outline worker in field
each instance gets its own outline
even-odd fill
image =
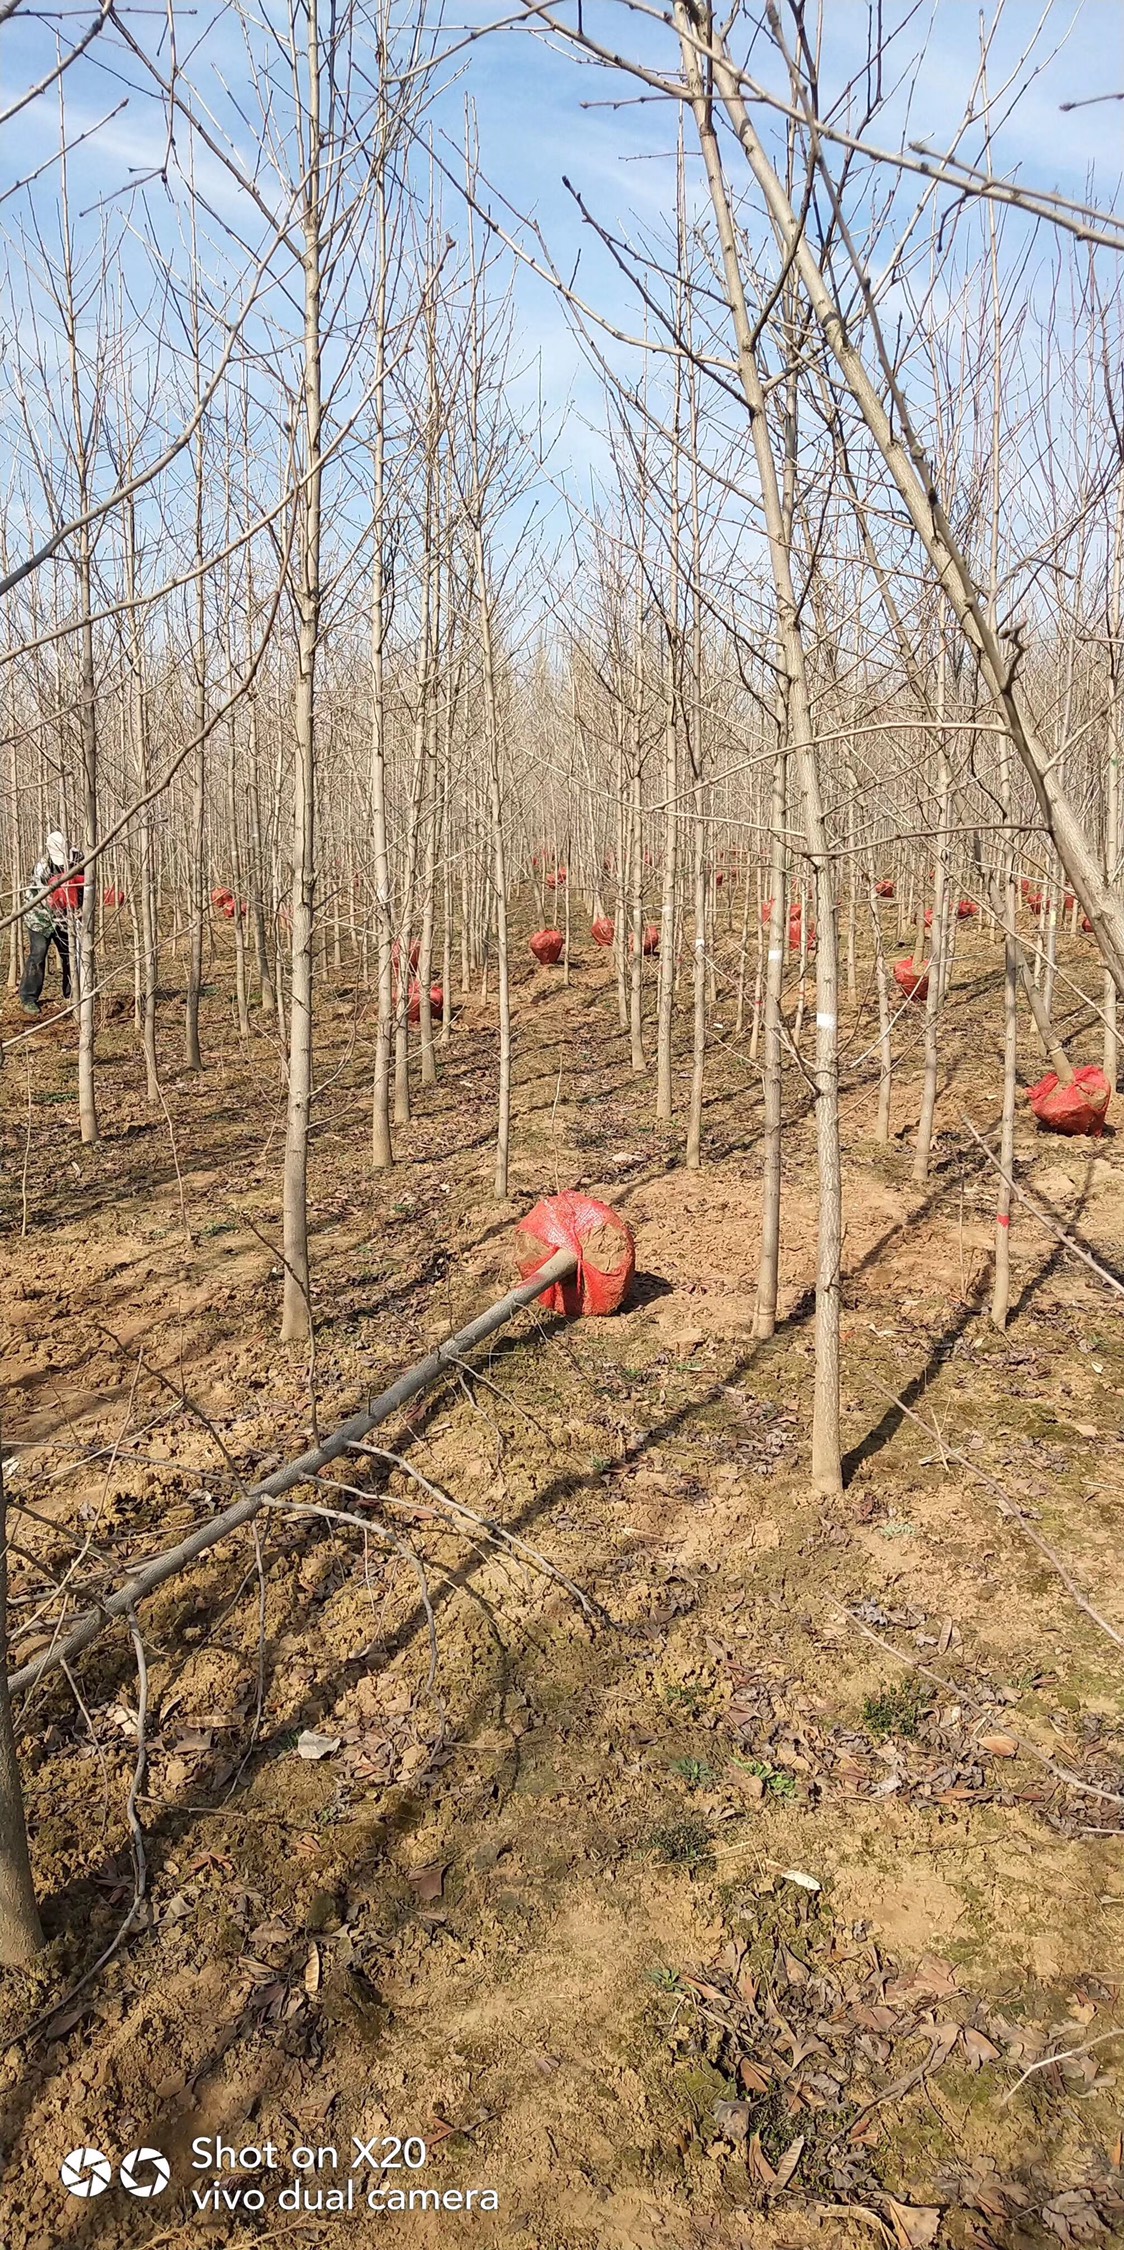
[[[52,945],[57,949],[61,966],[63,999],[68,1001],[72,994],[70,931],[70,917],[81,910],[85,878],[80,870],[74,873],[64,835],[58,830],[48,833],[45,854],[37,861],[25,893],[29,948],[20,987],[20,1003],[25,1016],[38,1016],[48,956]]]

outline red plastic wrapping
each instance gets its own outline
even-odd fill
[[[417,969],[420,956],[420,941],[413,941],[409,949],[409,966],[412,971]],[[392,947],[392,963],[394,971],[398,971],[401,958],[401,946],[399,941],[395,940]]]
[[[1052,1071],[1028,1091],[1027,1098],[1038,1122],[1053,1130],[1070,1136],[1083,1135],[1098,1138],[1103,1134],[1106,1113],[1112,1090],[1104,1073],[1097,1066],[1086,1066],[1076,1071],[1072,1085],[1063,1085]]]
[[[520,1277],[528,1280],[560,1248],[571,1248],[579,1255],[578,1272],[566,1282],[556,1283],[538,1300],[545,1309],[571,1317],[608,1314],[617,1310],[624,1300],[635,1274],[635,1244],[630,1228],[610,1207],[574,1190],[543,1199],[522,1222],[516,1234],[516,1252]]]
[[[913,961],[911,957],[895,964],[893,973],[896,982],[907,998],[921,1002],[926,1000],[929,987],[929,978],[928,971],[920,972],[915,970]]]
[[[875,887],[877,897],[883,899],[893,899],[895,895],[895,883],[891,880],[885,879],[878,882]]]
[[[1039,891],[1026,891],[1025,896],[1025,902],[1030,912],[1037,916],[1043,909],[1043,894]]]
[[[563,865],[558,867],[554,873],[548,873],[545,878],[546,889],[553,890],[562,887],[567,883],[568,871],[567,866]]]
[[[606,916],[600,916],[592,922],[591,933],[597,945],[603,948],[609,948],[613,945],[615,925],[612,919]]]
[[[544,929],[535,933],[530,940],[530,948],[536,960],[542,965],[556,965],[561,959],[564,947],[564,938],[562,933],[555,929]]]
[[[774,899],[769,899],[763,906],[761,912],[761,917],[762,925],[767,927],[771,921],[773,912],[774,903]]]
[[[978,905],[972,900],[961,898],[957,908],[957,919],[965,920],[977,917],[979,912]]]
[[[1093,924],[1087,915],[1082,915],[1080,927],[1084,934],[1093,934]]]
[[[649,957],[658,955],[660,948],[660,930],[657,924],[645,924],[642,929],[641,948],[642,954]],[[634,933],[630,932],[629,943],[630,952],[635,950]]]
[[[790,917],[788,931],[788,942],[790,951],[799,952],[801,948],[801,919],[798,909]],[[809,953],[815,951],[816,939],[816,925],[811,920],[807,927],[807,949]]]
[[[409,988],[408,1005],[408,1021],[415,1025],[420,1023],[421,1009],[421,988],[418,980],[412,980]],[[443,1008],[443,986],[438,982],[434,982],[430,988],[430,1000],[431,1010],[434,1015],[440,1015]]]
[[[228,905],[233,905],[233,895],[228,889],[219,887],[212,890],[211,895],[211,902],[215,907],[225,910]]]
[[[103,894],[104,904],[108,909],[116,909],[122,907],[126,904],[126,895],[124,891],[115,887],[108,887]]]

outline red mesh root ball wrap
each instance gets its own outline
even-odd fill
[[[614,921],[605,915],[594,920],[591,926],[591,933],[596,943],[603,948],[611,947],[614,941],[615,928]]]
[[[421,987],[419,981],[415,980],[410,983],[408,994],[408,1020],[411,1025],[419,1025],[421,1018]],[[444,994],[442,985],[437,981],[430,985],[430,1001],[431,1015],[442,1015]]]
[[[533,957],[542,965],[556,965],[561,959],[564,947],[564,939],[562,933],[554,929],[545,929],[539,931],[532,936],[529,942]]]
[[[635,1274],[635,1244],[629,1227],[610,1207],[577,1191],[567,1191],[540,1201],[522,1222],[516,1233],[516,1255],[521,1279],[530,1279],[558,1249],[572,1249],[579,1259],[577,1273],[566,1281],[553,1284],[539,1301],[548,1310],[570,1316],[610,1314],[620,1308]]]
[[[1027,1098],[1038,1122],[1056,1131],[1070,1136],[1083,1135],[1099,1138],[1103,1135],[1106,1114],[1112,1091],[1108,1079],[1098,1067],[1089,1065],[1076,1071],[1072,1085],[1063,1085],[1052,1071],[1028,1091]]]
[[[907,998],[921,1002],[927,999],[929,985],[929,975],[927,970],[923,971],[915,969],[912,957],[895,964],[893,973],[896,982]]]

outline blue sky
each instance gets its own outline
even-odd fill
[[[639,325],[637,302],[561,184],[567,173],[603,226],[629,240],[665,238],[673,202],[673,116],[667,105],[635,102],[637,87],[524,30],[505,29],[480,39],[451,65],[433,119],[451,154],[467,94],[478,115],[482,171],[495,196],[541,226],[556,263],[604,315],[630,331]],[[995,168],[1036,186],[1113,203],[1124,153],[1124,105],[1107,103],[1065,114],[1060,104],[1124,86],[1124,9],[1117,0],[1039,7],[1012,0],[1000,13],[990,60],[990,85],[999,86],[1028,48],[1042,67],[995,130]],[[66,78],[69,132],[89,135],[72,159],[72,202],[91,243],[105,217],[111,228],[130,217],[129,177],[163,160],[164,138],[159,108],[138,82],[138,70],[107,33]],[[900,132],[942,148],[960,121],[978,65],[979,0],[902,1],[885,14],[909,19],[888,60],[887,79],[898,88],[870,131],[879,145],[892,146]],[[545,283],[517,267],[515,282],[520,393],[528,405],[541,386],[554,439],[552,462],[580,490],[606,467],[601,394],[562,305]],[[180,17],[181,65],[249,152],[250,131],[234,123],[231,104],[246,76],[232,9],[217,8]],[[868,12],[861,0],[829,0],[822,78],[825,107],[862,60]],[[586,0],[585,23],[604,42],[671,63],[675,51],[666,30],[611,0]],[[52,93],[20,115],[4,133],[0,187],[42,161],[57,137],[57,101]],[[0,37],[3,85],[7,94],[42,67],[47,29],[17,17]],[[197,151],[196,176],[224,220],[245,217],[243,204],[218,164]],[[49,229],[57,176],[49,169],[32,192],[37,215]],[[496,20],[499,10],[481,0],[468,0],[475,29]],[[156,9],[134,18],[139,37],[156,41],[160,18]],[[912,207],[920,183],[905,181],[898,195],[902,215]],[[20,198],[0,204],[0,224],[18,220]],[[761,69],[779,86],[780,64],[763,54]],[[978,126],[961,145],[974,158],[982,145]],[[134,272],[138,254],[125,240],[125,273]],[[160,218],[163,189],[150,190],[150,209]],[[691,163],[692,194],[700,194],[698,158]],[[97,130],[99,119],[122,102],[127,105]],[[588,106],[624,98],[625,107]],[[77,8],[67,22],[87,20]]]

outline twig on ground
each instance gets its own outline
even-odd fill
[[[27,1118],[21,1180],[21,1240],[26,1239],[28,1228],[28,1177],[33,1118],[31,1082],[31,1049],[29,1044],[25,1051],[27,1087]]]
[[[905,1666],[927,1677],[953,1701],[968,1705],[982,1716],[986,1715],[985,1706],[967,1690],[949,1681],[922,1662],[872,1630],[842,1602],[833,1604],[864,1638]],[[1113,1805],[1124,1805],[1124,1796],[1088,1782],[1052,1760],[1036,1746],[1007,1728],[1021,1753],[1025,1754],[1068,1787]]]
[[[18,2036],[21,2041],[28,2040],[53,2019],[89,1986],[119,1951],[140,1917],[146,1893],[147,1869],[144,1835],[137,1809],[147,1770],[148,1671],[143,1643],[134,1609],[130,1607],[125,1613],[137,1661],[138,1689],[137,1752],[125,1808],[132,1849],[134,1868],[134,1892],[130,1907],[109,1944],[75,1983],[36,2016]]]
[[[128,1623],[137,1663],[138,1685],[137,1754],[126,1804],[126,1817],[132,1837],[135,1874],[135,1892],[131,1913],[134,1920],[138,1916],[146,1891],[147,1869],[144,1835],[136,1809],[138,1797],[143,1787],[147,1768],[148,1671],[143,1642],[135,1612],[129,1610]]]
[[[1114,1293],[1124,1297],[1124,1285],[1065,1232],[1051,1215],[1046,1212],[1032,1195],[1009,1175],[968,1118],[960,1112],[960,1122],[978,1144],[991,1166],[996,1170],[1015,1196],[1028,1206],[1043,1227],[1052,1234],[1079,1260],[1083,1263]]]
[[[494,1539],[527,1559],[537,1569],[560,1584],[578,1604],[591,1621],[606,1614],[577,1585],[535,1548],[494,1519],[485,1518],[454,1498],[430,1480],[400,1455],[388,1450],[359,1443],[348,1449],[362,1455],[389,1462],[418,1485],[441,1508],[461,1516]]]
[[[958,1463],[996,1495],[1001,1514],[1018,1525],[1021,1531],[1056,1571],[1078,1608],[1119,1648],[1124,1649],[1124,1636],[1097,1611],[1072,1578],[1066,1566],[998,1481],[957,1449],[945,1445],[938,1429],[908,1407],[899,1395],[877,1382],[875,1388],[938,1443],[946,1457]]]
[[[246,1491],[220,1515],[129,1575],[122,1586],[84,1614],[66,1635],[9,1677],[10,1694],[38,1685],[44,1675],[91,1644],[111,1620],[127,1613],[169,1580],[256,1515],[266,1502],[315,1480],[321,1470],[337,1459],[450,1370],[450,1359],[467,1352],[532,1303],[556,1281],[566,1278],[577,1268],[575,1255],[560,1250],[529,1280],[516,1286],[452,1337],[438,1347],[400,1377],[367,1406],[338,1426],[320,1445],[307,1450]]]
[[[1080,2057],[1113,2039],[1124,2037],[1124,2027],[1115,2027],[1076,2047],[1049,2053],[1029,2064],[1014,2084],[1000,2097],[999,2106],[1006,2106],[1031,2076],[1053,2064]]]
[[[195,1245],[187,1213],[184,1182],[179,1160],[172,1118],[161,1083],[157,1078],[157,1090],[167,1127],[173,1162],[176,1175],[182,1226],[185,1242],[193,1249]]]

